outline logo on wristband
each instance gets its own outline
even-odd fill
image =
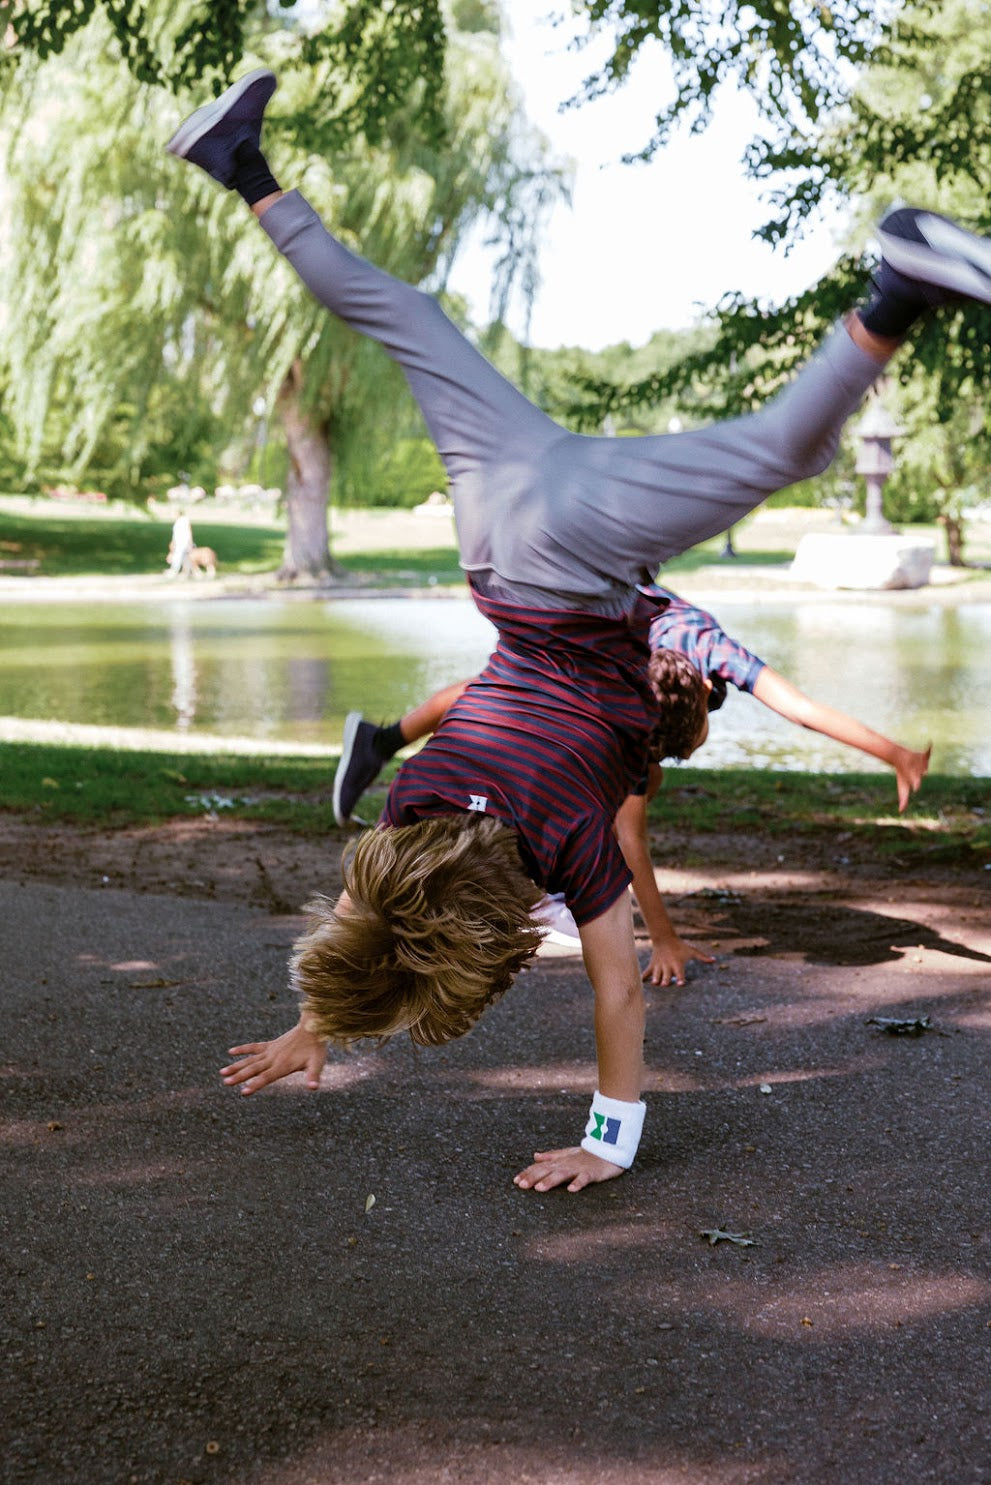
[[[593,1110],[591,1116],[595,1123],[595,1127],[591,1132],[591,1137],[607,1144],[614,1145],[618,1143],[621,1127],[621,1120],[606,1116]]]

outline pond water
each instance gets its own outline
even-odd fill
[[[137,727],[331,747],[339,744],[345,713],[357,708],[376,720],[394,718],[439,687],[477,671],[490,651],[493,631],[466,598],[311,601],[228,599],[125,604],[19,603],[0,606],[0,716],[122,727]],[[934,740],[934,769],[958,775],[991,775],[991,738],[987,722],[991,677],[991,604],[888,606],[883,601],[782,603],[713,602],[724,628],[817,699],[848,710],[881,731],[917,746]],[[710,741],[694,761],[709,766],[765,766],[782,769],[837,770],[870,768],[871,762],[827,740],[788,725],[758,703],[732,691],[712,721]]]

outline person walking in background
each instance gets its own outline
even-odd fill
[[[195,544],[191,522],[186,510],[180,510],[173,524],[168,555],[168,576],[173,579],[181,574],[188,576],[192,573],[192,554]]]

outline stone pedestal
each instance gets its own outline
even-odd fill
[[[928,583],[935,552],[934,542],[896,534],[887,535],[814,533],[801,537],[791,568],[791,577],[827,589],[910,589],[924,586]]]

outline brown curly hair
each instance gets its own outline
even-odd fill
[[[317,898],[307,906],[309,928],[294,947],[291,968],[293,983],[303,996],[306,1025],[318,1035],[343,1044],[367,1037],[383,1040],[404,1029],[418,1045],[439,1045],[467,1033],[489,1003],[503,993],[542,940],[530,912],[542,894],[522,869],[514,833],[495,819],[459,814],[432,818],[410,826],[381,828],[363,833],[343,867],[347,900],[336,907],[326,898]]]
[[[704,735],[708,717],[708,693],[699,671],[685,655],[670,649],[660,648],[652,652],[648,664],[648,679],[660,707],[660,716],[651,734],[649,756],[658,762],[666,758],[686,759],[693,753]]]

